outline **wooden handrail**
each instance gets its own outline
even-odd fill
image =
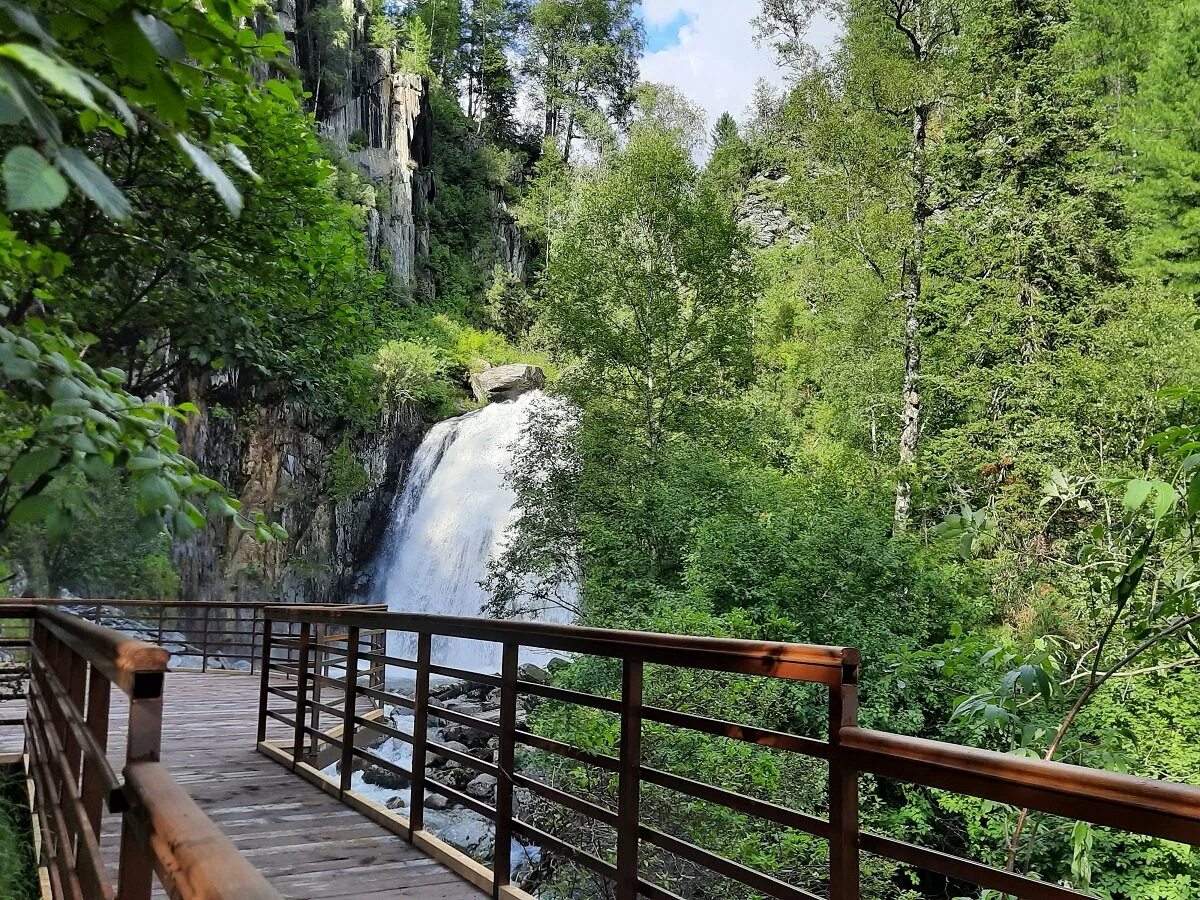
[[[126,797],[154,854],[156,871],[170,896],[206,900],[278,900],[279,895],[262,876],[244,859],[231,842],[203,812],[160,763],[141,762],[129,764],[124,770]]]
[[[269,607],[265,612],[274,621],[306,622],[465,638],[569,652],[600,655],[660,664],[742,673],[829,684],[856,677],[860,652],[851,648],[711,637],[695,637],[652,632],[622,631],[545,623],[417,614],[362,611],[354,607],[336,606],[315,607],[299,604]],[[847,677],[845,668],[854,672]]]
[[[0,620],[26,622],[30,633],[26,645],[30,674],[25,718],[26,751],[41,831],[41,858],[55,898],[97,898],[101,900],[149,900],[155,872],[174,900],[278,900],[278,896],[161,766],[162,694],[169,653],[164,649],[54,608],[58,604],[0,601]],[[111,689],[114,685],[128,696],[128,714],[124,730],[125,760],[123,783],[118,780],[108,759]],[[122,813],[116,884],[99,851],[105,798],[111,811]]]
[[[160,646],[136,639],[53,608],[43,606],[36,609],[35,621],[42,625],[80,657],[103,674],[110,682],[131,697],[153,697],[161,694],[163,675],[167,669],[169,653]]]
[[[1043,812],[1200,846],[1200,788],[1191,785],[1161,781],[1053,761],[1025,758],[988,750],[852,727],[841,730],[841,744],[860,771],[971,795],[998,802],[1036,809]]]
[[[264,650],[258,748],[435,855],[501,898],[514,897],[508,865],[501,858],[492,872],[462,862],[462,857],[422,829],[425,792],[437,792],[495,822],[499,838],[520,834],[614,882],[617,900],[631,900],[636,895],[671,900],[677,895],[638,874],[639,839],[780,900],[799,900],[813,894],[652,827],[640,820],[637,798],[646,783],[830,841],[829,892],[830,900],[859,900],[859,853],[868,852],[946,877],[1028,900],[1082,900],[1082,892],[860,829],[858,805],[858,776],[868,773],[1200,846],[1200,788],[858,728],[857,722],[858,651],[846,648],[609,630],[560,625],[368,611],[334,607],[278,606],[266,609],[265,641],[276,641],[275,652]],[[829,771],[828,819],[643,765],[638,745],[645,720],[826,760]],[[828,687],[829,728],[824,740],[642,704],[642,669],[644,662],[815,682]],[[514,726],[513,709],[520,694],[603,710],[620,718],[619,758],[572,746]],[[615,697],[597,696],[518,678],[516,654],[525,647],[590,654],[622,662],[622,689]],[[617,853],[605,860],[515,817],[512,790],[518,787],[617,830]],[[607,806],[533,780],[513,770],[516,743],[617,774],[616,789]],[[410,778],[409,819],[373,806],[350,789],[349,767],[360,760]],[[435,636],[490,641],[503,647],[502,674],[469,673],[431,662],[430,645]],[[485,720],[437,703],[429,694],[430,673],[460,678],[500,693],[500,722]],[[499,778],[495,807],[438,782],[425,763],[432,754]],[[424,723],[434,717],[500,738],[497,762],[481,760],[431,741]],[[380,685],[362,686],[352,674],[361,660],[416,672],[412,697]],[[416,660],[404,659],[361,644],[366,629],[417,635]],[[364,698],[377,705],[413,709],[412,733],[406,734],[352,712]],[[413,746],[411,771],[356,743],[364,734],[403,740]],[[280,721],[293,729],[286,745],[265,741],[267,719]],[[335,747],[343,768],[337,781],[324,776],[312,763],[329,757]],[[309,694],[309,686],[342,687],[340,710]],[[294,691],[271,686],[272,672],[299,679]],[[336,733],[322,727],[322,713],[336,713]],[[270,709],[271,698],[283,698],[287,707]],[[287,625],[288,632],[271,635],[275,623]],[[299,657],[278,658],[279,651],[299,653]]]

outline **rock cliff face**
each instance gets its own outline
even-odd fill
[[[191,384],[190,395],[201,398],[201,411],[180,434],[181,446],[205,471],[225,482],[249,510],[262,510],[288,530],[288,540],[262,545],[226,523],[211,525],[174,551],[181,577],[180,596],[190,599],[289,602],[338,602],[356,587],[357,574],[365,568],[381,539],[409,461],[426,428],[415,406],[399,405],[385,410],[374,427],[354,440],[320,425],[306,408],[293,404],[255,404],[252,398],[240,398],[241,414],[231,416],[219,402],[237,389],[230,380],[222,384]]]
[[[180,595],[186,599],[291,602],[337,602],[350,593],[381,539],[408,462],[428,425],[413,405],[385,409],[373,427],[351,435],[332,430],[301,404],[246,395],[235,374],[202,377],[180,387],[180,399],[189,399],[202,409],[180,436],[182,447],[206,472],[231,488],[247,510],[262,510],[289,532],[288,540],[262,545],[224,524],[211,526],[176,549],[174,558],[181,574]],[[342,0],[348,31],[333,36],[316,34],[311,25],[312,0],[278,0],[273,21],[262,25],[282,29],[317,103],[316,119],[323,136],[376,183],[378,203],[368,214],[366,239],[375,263],[390,270],[398,287],[417,291],[429,245],[427,206],[432,197],[431,124],[426,82],[418,75],[393,72],[392,53],[367,46],[365,6],[357,0]],[[314,91],[324,72],[332,40],[340,44],[343,76]]]
[[[369,430],[344,434],[332,429],[301,404],[247,395],[234,373],[200,378],[179,387],[177,399],[189,399],[202,409],[180,436],[183,449],[208,474],[230,487],[248,511],[261,510],[288,531],[288,540],[263,546],[226,525],[211,526],[176,549],[175,558],[181,576],[180,595],[188,599],[290,602],[339,602],[352,594],[382,538],[411,456],[428,426],[414,405],[386,409]],[[432,115],[426,82],[421,76],[397,71],[393,52],[368,45],[368,12],[364,0],[342,0],[338,27],[315,26],[317,0],[276,0],[273,15],[262,13],[259,25],[283,30],[315,105],[314,113],[322,136],[375,183],[377,204],[368,211],[366,240],[375,264],[392,272],[395,284],[419,297],[434,295],[424,263],[430,249],[429,206],[434,200]],[[497,262],[514,278],[526,277],[526,248],[519,228],[498,194],[492,198]]]

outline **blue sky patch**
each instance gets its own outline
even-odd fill
[[[654,53],[675,46],[679,44],[679,34],[682,28],[691,24],[695,21],[696,16],[681,9],[670,21],[660,24],[645,23],[646,35],[645,53]]]

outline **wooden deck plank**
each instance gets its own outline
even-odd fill
[[[255,750],[255,737],[259,682],[257,677],[171,673],[164,689],[163,762],[206,814],[222,829],[248,860],[289,900],[328,900],[332,898],[363,898],[367,900],[480,900],[484,894],[447,867]],[[124,741],[120,733],[128,710],[123,696],[113,696],[110,757],[118,771],[123,763]],[[110,867],[115,867],[119,819],[109,814],[100,846]],[[21,729],[0,729],[0,752],[22,749]],[[289,738],[287,727],[271,720],[267,739],[281,741]]]

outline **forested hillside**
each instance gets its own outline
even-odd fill
[[[863,654],[860,722],[870,727],[1200,785],[1200,310],[1200,2],[1190,0],[766,0],[745,10],[786,77],[714,124],[677,88],[638,80],[644,33],[635,0],[309,0],[58,4],[0,3],[0,127],[5,211],[0,217],[0,576],[7,593],[324,600],[357,597],[413,448],[431,422],[477,407],[469,377],[504,362],[540,364],[553,396],[527,426],[511,476],[521,514],[487,581],[494,615],[525,614],[570,595],[572,616],[589,625],[857,646]],[[863,783],[864,827],[1111,898],[1184,899],[1200,894],[1200,859],[1188,848],[880,780]],[[812,761],[646,725],[646,764],[817,813],[827,802]],[[815,892],[824,889],[826,843],[698,802],[687,809],[647,790],[646,820]],[[826,729],[824,701],[807,689],[663,668],[646,682],[647,702],[819,737]],[[876,898],[956,897],[966,888],[866,856],[863,882]],[[619,737],[605,713],[561,715],[549,704],[536,726],[610,753]],[[644,864],[685,897],[742,896],[665,857]],[[569,688],[616,690],[619,670],[583,659],[557,675]],[[565,866],[540,887],[549,897],[589,891]],[[809,46],[814,16],[838,23],[833,47]],[[602,794],[581,766],[550,774]],[[594,836],[558,812],[577,844]]]

